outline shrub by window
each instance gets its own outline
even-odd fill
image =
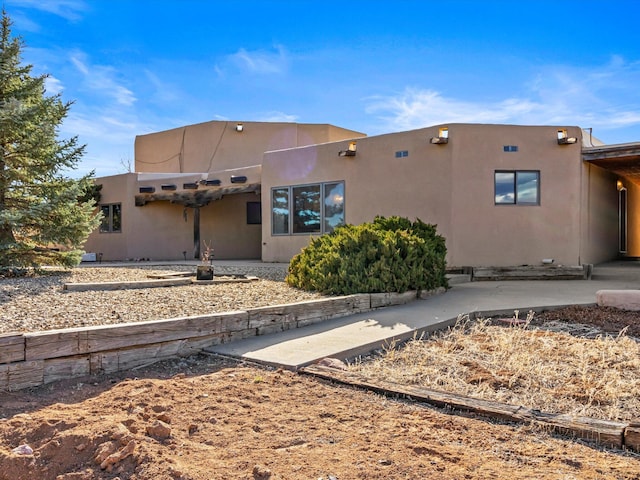
[[[103,217],[99,229],[100,233],[113,233],[122,231],[122,220],[121,203],[109,204],[101,205],[100,207]]]
[[[522,171],[496,171],[494,176],[495,192],[495,205],[540,205],[540,171]]]
[[[436,227],[417,220],[413,222],[401,217],[376,217],[373,223],[367,223],[356,226],[350,225],[341,226],[331,233],[314,239],[297,255],[291,260],[286,280],[289,285],[297,288],[329,294],[343,295],[357,293],[390,292],[404,292],[408,290],[430,290],[447,286],[446,273],[446,247],[444,238],[437,234]]]

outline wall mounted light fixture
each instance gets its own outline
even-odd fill
[[[447,144],[448,142],[448,127],[443,127],[439,129],[438,135],[437,137],[433,137],[430,139],[430,143],[433,144]]]
[[[560,145],[574,144],[578,141],[576,137],[568,137],[568,134],[566,129],[558,129],[557,134],[557,143]]]
[[[339,151],[339,156],[343,157],[350,156],[355,156],[356,154],[356,142],[354,141],[349,143],[349,145],[346,150]]]
[[[235,127],[235,130],[238,132],[243,132],[244,127],[242,123],[238,123]]]

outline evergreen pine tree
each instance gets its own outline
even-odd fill
[[[11,36],[11,21],[3,9],[0,30],[0,266],[37,266],[48,264],[71,266],[78,264],[81,258],[83,244],[91,231],[97,227],[99,219],[95,209],[95,201],[86,195],[93,183],[92,174],[79,179],[68,178],[65,174],[77,167],[85,147],[78,144],[77,136],[66,140],[58,140],[58,128],[68,113],[71,103],[63,103],[59,95],[46,96],[45,81],[48,75],[31,76],[32,65],[21,65],[22,40]]]

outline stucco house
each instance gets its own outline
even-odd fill
[[[577,265],[606,261],[622,255],[640,256],[640,223],[632,216],[639,193],[636,181],[640,171],[640,143],[604,145],[577,126],[540,126],[449,124],[375,136],[324,124],[214,121],[135,137],[135,172],[96,179],[103,187],[100,207],[105,217],[101,226],[88,239],[84,250],[101,254],[102,260],[148,259],[171,260],[199,258],[203,242],[212,242],[216,259],[260,259],[265,262],[288,261],[315,236],[328,232],[342,223],[356,224],[372,220],[377,215],[399,215],[435,224],[446,239],[449,267],[538,265],[546,258],[558,264]]]

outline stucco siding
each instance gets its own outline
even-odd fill
[[[446,149],[429,143],[429,138],[437,134],[437,127],[408,132],[364,138],[357,141],[357,152],[355,156],[347,157],[338,156],[338,152],[347,148],[349,141],[267,153],[263,165],[263,218],[268,218],[263,224],[263,261],[287,261],[303,247],[309,243],[309,235],[274,236],[271,232],[270,211],[271,189],[275,187],[332,181],[345,181],[345,223],[356,224],[371,221],[377,215],[389,216],[398,215],[437,224],[439,232],[446,237],[450,224],[450,154]],[[406,156],[396,158],[396,152],[406,152]]]
[[[174,172],[179,173],[216,171],[261,164],[263,152],[267,151],[325,142],[338,139],[365,135],[354,131],[335,128],[322,124],[308,124],[257,122],[242,122],[242,132],[236,131],[237,122],[213,121],[135,137],[135,167],[137,172]]]
[[[260,259],[261,251],[261,224],[247,224],[247,202],[260,202],[260,196],[252,193],[227,196],[207,206],[201,208],[201,215],[200,236],[203,242],[212,243],[214,250],[214,259]]]
[[[438,232],[445,237],[450,267],[536,265],[551,257],[556,264],[596,263],[614,258],[618,254],[617,195],[614,173],[583,161],[582,130],[578,127],[457,124],[440,125],[404,132],[368,137],[361,133],[325,124],[243,122],[242,132],[236,129],[238,122],[214,121],[136,137],[136,173],[98,179],[104,186],[102,203],[122,203],[122,233],[91,233],[85,250],[103,254],[104,261],[136,258],[169,259],[194,258],[194,204],[200,204],[200,240],[213,243],[215,258],[288,261],[318,234],[272,235],[271,212],[272,189],[344,181],[344,218],[347,224],[369,222],[377,215],[397,215],[437,225]],[[537,204],[496,204],[496,171],[515,177],[523,172],[539,172]],[[628,181],[628,256],[640,256],[640,222],[634,215],[640,208],[640,188]],[[261,201],[262,224],[247,224],[247,202]],[[576,137],[575,143],[558,144],[558,130],[566,130],[567,137]],[[431,142],[446,129],[447,142]],[[346,150],[355,141],[355,155],[339,155]],[[245,182],[231,183],[231,176],[246,176]],[[204,182],[213,179],[221,180],[219,185]],[[143,185],[149,192],[139,191]]]
[[[616,184],[617,176],[611,172],[585,162],[583,166],[583,197],[581,202],[583,213],[583,223],[584,239],[580,254],[581,263],[590,263],[595,264],[614,259],[618,256],[618,200]]]
[[[559,146],[557,142],[557,127],[461,125],[450,127],[450,143],[453,150],[453,193],[452,197],[453,223],[452,239],[449,243],[450,261],[453,266],[490,266],[539,265],[543,259],[553,258],[555,262],[570,265],[577,265],[580,240],[580,144]],[[539,205],[495,205],[495,171],[539,171]],[[580,129],[570,129],[570,135],[580,136]],[[504,146],[517,147],[517,151],[505,151]]]
[[[581,175],[580,144],[557,145],[557,127],[541,127],[498,125],[448,125],[448,144],[432,145],[429,139],[438,135],[439,127],[365,138],[357,141],[357,154],[352,157],[340,157],[337,152],[347,147],[348,141],[266,153],[263,164],[263,214],[267,219],[263,226],[263,260],[268,261],[286,261],[310,241],[296,236],[275,236],[271,234],[270,207],[272,187],[341,180],[345,181],[345,222],[355,224],[371,221],[375,215],[400,215],[438,225],[438,232],[446,238],[448,252],[447,260],[450,266],[462,266],[540,264],[543,258],[554,258],[555,262],[572,265],[578,264],[581,235],[580,224]],[[532,170],[540,172],[540,205],[495,205],[494,174],[496,170]],[[569,127],[568,134],[581,138],[580,128]],[[504,145],[517,146],[517,152],[504,152]],[[398,151],[405,151],[407,156],[395,157]]]

